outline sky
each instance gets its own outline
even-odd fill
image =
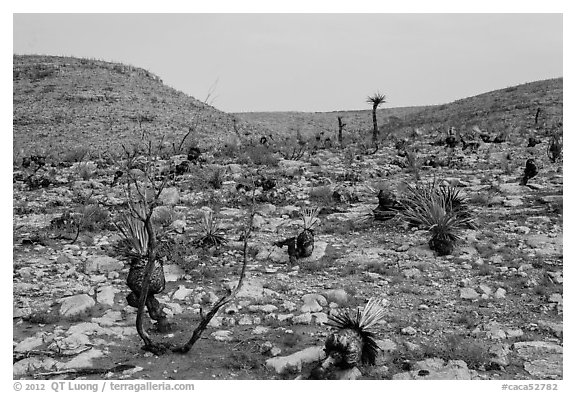
[[[446,103],[485,92],[532,81],[563,76],[563,14],[392,14],[378,13],[354,14],[13,14],[13,53],[18,54],[46,54],[94,58],[125,63],[144,68],[160,76],[166,84],[227,112],[278,111],[327,111],[367,109],[366,97],[378,92],[387,96],[384,108]]]

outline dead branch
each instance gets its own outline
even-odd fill
[[[72,374],[77,375],[83,375],[106,374],[112,372],[122,372],[137,367],[132,365],[119,365],[109,368],[79,368],[46,372],[34,374],[34,378],[39,378],[41,377],[45,379],[47,377],[55,376]]]
[[[251,234],[253,227],[253,221],[255,213],[255,189],[254,180],[252,179],[253,186],[250,215],[249,216],[243,232],[243,261],[240,275],[238,283],[234,289],[219,299],[205,317],[201,312],[201,321],[193,332],[192,336],[189,341],[182,346],[174,348],[172,352],[181,353],[187,353],[201,336],[206,329],[211,320],[222,307],[232,301],[241,288],[245,277],[247,262],[247,254],[248,240]]]

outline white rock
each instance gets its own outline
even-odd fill
[[[325,357],[324,346],[317,346],[313,347],[310,347],[287,356],[281,357],[275,357],[267,360],[265,364],[267,368],[272,369],[279,374],[295,371],[300,372],[303,365],[318,361]]]
[[[294,324],[300,324],[307,325],[311,324],[312,320],[312,314],[309,312],[296,316],[295,315],[292,319]]]
[[[67,317],[74,316],[82,313],[93,307],[96,304],[93,298],[86,294],[81,294],[64,298],[60,300],[61,302],[60,315]]]
[[[232,332],[228,330],[218,330],[220,331],[213,332],[211,335],[215,340],[220,341],[230,341],[233,339],[232,334]]]
[[[36,336],[32,337],[28,337],[19,343],[18,343],[14,349],[15,352],[26,352],[38,347],[42,345],[44,342],[43,338],[39,336]]]
[[[124,267],[124,263],[114,258],[104,255],[93,255],[87,257],[84,266],[84,271],[86,274],[95,273],[108,273],[114,271],[121,271]]]
[[[186,288],[184,285],[179,285],[178,289],[176,290],[172,296],[172,299],[177,300],[183,300],[188,297],[195,292],[193,291],[195,290]]]
[[[473,288],[462,288],[460,291],[460,298],[465,299],[471,300],[476,299],[480,296],[479,295]]]
[[[98,303],[106,305],[112,306],[114,305],[114,301],[115,295],[119,290],[111,286],[105,286],[98,288],[98,289],[96,297]]]

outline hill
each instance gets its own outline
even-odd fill
[[[372,130],[371,110],[305,113],[301,112],[261,112],[228,114],[163,84],[159,77],[144,69],[118,63],[68,57],[15,55],[13,61],[13,139],[14,151],[19,153],[50,152],[65,152],[88,148],[98,151],[119,147],[143,136],[164,140],[169,146],[178,145],[189,129],[194,129],[188,142],[206,146],[219,146],[236,135],[241,138],[249,137],[257,139],[262,135],[293,136],[298,133],[307,136],[322,134],[326,137],[334,137],[338,130],[337,116],[341,116],[346,124],[343,138],[364,140]],[[464,133],[478,129],[491,133],[523,133],[534,128],[543,134],[555,130],[562,121],[562,104],[563,78],[558,78],[510,87],[442,105],[378,109],[377,115],[382,135],[409,133],[416,128],[428,135],[446,132],[450,126]],[[534,121],[539,108],[538,125]]]
[[[475,126],[484,131],[495,133],[503,132],[519,132],[523,130],[536,129],[544,132],[555,131],[562,120],[563,92],[563,78],[543,80],[506,88],[458,100],[448,104],[416,107],[382,108],[376,112],[382,134],[408,132],[415,127],[427,132],[444,132],[453,127],[460,131],[470,131]],[[325,135],[336,135],[338,128],[337,116],[341,116],[346,124],[345,135],[361,135],[371,132],[372,126],[371,109],[358,111],[318,112],[314,113],[294,112],[270,112],[236,113],[239,118],[284,133],[300,131],[304,134],[317,133],[324,131]],[[535,124],[535,117],[539,107],[540,109],[538,124]]]
[[[218,139],[235,132],[248,134],[254,130],[251,126],[194,98],[165,85],[159,77],[144,69],[126,65],[90,59],[81,59],[68,57],[15,55],[13,59],[13,139],[15,151],[64,151],[88,146],[92,149],[107,149],[138,138],[147,133],[156,138],[164,137],[165,142],[178,144],[190,127],[194,127],[193,140],[200,145],[215,144]]]

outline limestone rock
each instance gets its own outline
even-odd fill
[[[278,374],[282,374],[290,372],[300,372],[303,365],[318,361],[325,357],[324,346],[316,346],[314,347],[310,347],[287,356],[280,357],[276,357],[269,359],[265,363],[267,368],[272,369]]]
[[[460,298],[465,299],[472,300],[477,299],[480,295],[472,288],[462,288],[460,291]]]
[[[82,313],[88,310],[93,307],[95,303],[94,299],[90,296],[86,294],[80,294],[71,296],[61,299],[60,315],[65,317],[69,317],[77,315]]]
[[[121,271],[124,267],[124,263],[114,258],[104,255],[93,255],[87,257],[84,266],[84,272],[87,274],[96,273],[106,273],[114,271]]]

